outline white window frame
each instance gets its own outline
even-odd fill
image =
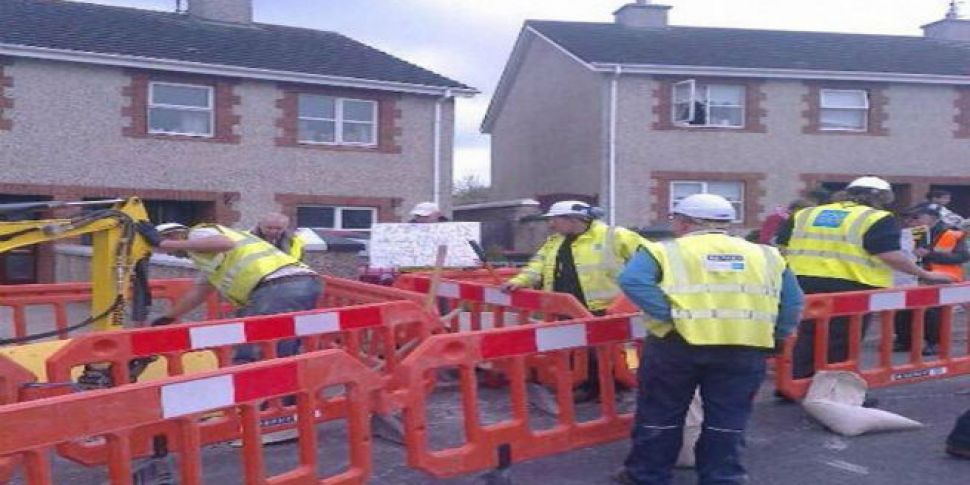
[[[747,85],[741,84],[719,83],[699,83],[694,79],[689,79],[672,84],[671,92],[671,120],[674,125],[680,127],[739,129],[744,129],[746,122],[746,105],[748,93]],[[739,105],[718,105],[722,107],[740,108],[740,125],[709,124],[711,107],[710,100],[710,86],[726,86],[742,88],[743,94]],[[684,87],[689,87],[689,106],[687,119],[678,119],[677,106],[677,92]],[[694,124],[690,122],[697,116],[698,91],[705,93],[703,105],[705,113],[705,124]]]
[[[299,96],[329,97],[334,99],[334,118],[327,118],[300,116],[298,107],[297,112],[297,141],[301,144],[315,145],[376,147],[378,145],[379,123],[378,114],[379,116],[378,101],[369,99],[351,98],[340,97],[311,93],[298,93],[297,105],[299,106]],[[369,143],[355,142],[348,142],[343,140],[343,131],[344,123],[350,123],[363,124],[363,122],[355,121],[346,121],[343,116],[344,108],[344,103],[348,101],[370,103],[372,107],[372,116],[373,118],[371,136],[373,141]],[[314,121],[330,121],[334,123],[335,127],[335,138],[334,142],[324,142],[301,139],[299,131],[299,120]]]
[[[713,181],[695,180],[671,180],[668,184],[668,213],[672,215],[676,203],[674,185],[681,184],[701,185],[701,193],[709,193],[708,184]],[[745,215],[745,193],[747,186],[745,180],[718,180],[712,182],[725,183],[735,183],[740,185],[740,200],[729,200],[733,205],[737,203],[736,218],[731,223],[744,223]]]
[[[312,229],[317,229],[341,231],[349,231],[370,232],[371,228],[364,229],[358,228],[343,228],[343,210],[367,210],[371,212],[372,225],[378,222],[378,208],[374,207],[358,206],[341,206],[314,204],[298,204],[297,209],[302,208],[328,208],[334,210],[334,227],[309,227]]]
[[[869,132],[869,114],[871,107],[869,100],[869,92],[864,89],[819,89],[819,101],[818,123],[820,131],[837,131],[860,132]],[[848,128],[826,127],[822,127],[822,115],[824,110],[847,111],[863,111],[863,124],[862,128]],[[826,106],[824,102],[826,93],[863,93],[864,105],[860,107]]]
[[[146,112],[146,128],[148,133],[153,134],[172,135],[187,136],[205,138],[214,138],[215,130],[214,87],[208,85],[166,82],[160,81],[150,81],[149,84],[147,105]],[[186,111],[203,112],[209,112],[209,133],[205,134],[195,133],[175,132],[163,130],[152,129],[151,124],[151,110],[154,108],[162,108]],[[201,107],[160,103],[154,103],[154,91],[156,86],[163,86],[184,87],[201,89],[205,89],[207,93],[208,107]]]

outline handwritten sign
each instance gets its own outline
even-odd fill
[[[466,267],[479,266],[478,259],[468,242],[469,240],[480,241],[480,222],[445,222],[441,223],[379,223],[372,226],[369,250],[371,267],[382,268],[434,267],[437,246],[446,245],[448,249],[444,267]]]

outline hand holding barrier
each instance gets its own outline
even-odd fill
[[[802,324],[813,322],[815,326],[813,362],[815,370],[846,370],[859,373],[871,388],[883,387],[970,374],[970,341],[963,356],[954,357],[953,306],[970,303],[970,283],[851,292],[807,295]],[[798,336],[797,332],[786,340],[782,354],[776,360],[776,388],[790,398],[799,399],[805,396],[812,377],[795,378],[793,366],[794,351]],[[905,362],[895,363],[893,357],[894,318],[896,313],[905,310],[913,311],[912,345]],[[863,362],[862,330],[867,313],[878,315],[880,334],[875,367],[865,368]],[[939,356],[922,356],[923,328],[927,310],[941,306]],[[849,321],[834,323],[848,326],[848,357],[845,361],[828,363],[833,317],[844,317]]]
[[[507,445],[513,462],[540,457],[628,437],[632,414],[619,414],[616,407],[612,367],[618,357],[614,346],[643,339],[646,330],[639,315],[618,315],[606,317],[528,325],[469,333],[435,335],[428,339],[404,359],[395,376],[406,391],[403,395],[408,464],[441,478],[494,468],[498,463],[496,450]],[[423,385],[425,377],[439,368],[458,367],[461,378],[460,386],[465,442],[460,446],[432,451],[427,420],[428,388]],[[558,410],[557,425],[549,429],[536,431],[530,428],[527,393],[527,358],[545,354],[555,365]],[[578,422],[573,402],[571,377],[568,362],[571,352],[595,347],[601,363],[599,370],[602,416],[592,421]],[[488,361],[507,367],[512,418],[487,425],[481,424],[475,368]]]
[[[373,392],[381,387],[378,376],[342,350],[328,350],[293,357],[244,365],[192,376],[179,377],[99,391],[81,393],[0,407],[0,459],[22,459],[28,484],[39,485],[54,484],[49,454],[53,446],[96,436],[104,436],[109,450],[107,467],[111,483],[131,483],[133,447],[150,438],[141,431],[148,427],[159,430],[180,450],[180,484],[202,484],[201,450],[205,434],[200,421],[201,414],[222,409],[222,418],[235,433],[241,428],[243,441],[243,479],[246,484],[299,484],[316,483],[336,485],[365,483],[371,471],[369,405]],[[259,436],[260,403],[285,395],[296,395],[297,428],[299,432],[299,466],[283,474],[266,478]],[[345,385],[350,459],[348,468],[342,473],[320,480],[318,476],[317,447],[314,414],[325,387]]]

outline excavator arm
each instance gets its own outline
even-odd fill
[[[82,202],[47,202],[6,204],[0,205],[0,214],[16,212],[45,210],[62,207],[79,206],[92,206],[93,210],[87,211],[78,216],[67,219],[27,220],[0,223],[0,254],[24,246],[87,235],[92,237],[91,282],[92,286],[91,323],[95,330],[117,329],[123,325],[125,310],[132,297],[132,280],[137,264],[151,255],[151,247],[135,230],[135,223],[148,220],[148,215],[140,199],[134,197],[122,200]],[[97,208],[109,204],[109,208]]]

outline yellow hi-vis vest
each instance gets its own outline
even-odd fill
[[[582,302],[592,311],[605,310],[620,292],[616,279],[623,267],[636,252],[641,245],[651,244],[638,234],[625,228],[608,226],[602,222],[594,220],[586,232],[578,236],[572,244],[573,257],[578,277],[586,302]],[[565,238],[559,234],[554,234],[548,238],[523,270],[509,281],[527,287],[536,287],[540,285],[544,291],[553,291],[556,260],[559,249]]]
[[[659,263],[662,273],[660,286],[670,302],[674,328],[691,345],[730,345],[769,348],[774,347],[774,330],[778,313],[785,262],[777,250],[769,246],[756,244],[718,232],[692,234],[646,247]],[[647,328],[657,336],[666,335],[672,328],[669,323],[649,319]]]
[[[297,234],[293,234],[290,242],[289,255],[298,261],[302,261],[303,257],[303,253],[305,244],[304,240]]]
[[[793,229],[785,254],[790,267],[796,275],[829,278],[837,278],[856,282],[875,287],[890,287],[893,283],[892,269],[879,259],[866,251],[863,245],[864,235],[875,223],[888,216],[889,212],[850,202],[839,202],[803,209],[795,213]]]
[[[266,276],[285,266],[304,266],[299,261],[279,250],[259,237],[218,225],[207,224],[193,227],[195,228],[206,227],[215,229],[235,243],[234,249],[221,253],[187,252],[195,265],[206,277],[209,283],[234,304],[238,306],[245,305],[251,292],[260,282]]]

